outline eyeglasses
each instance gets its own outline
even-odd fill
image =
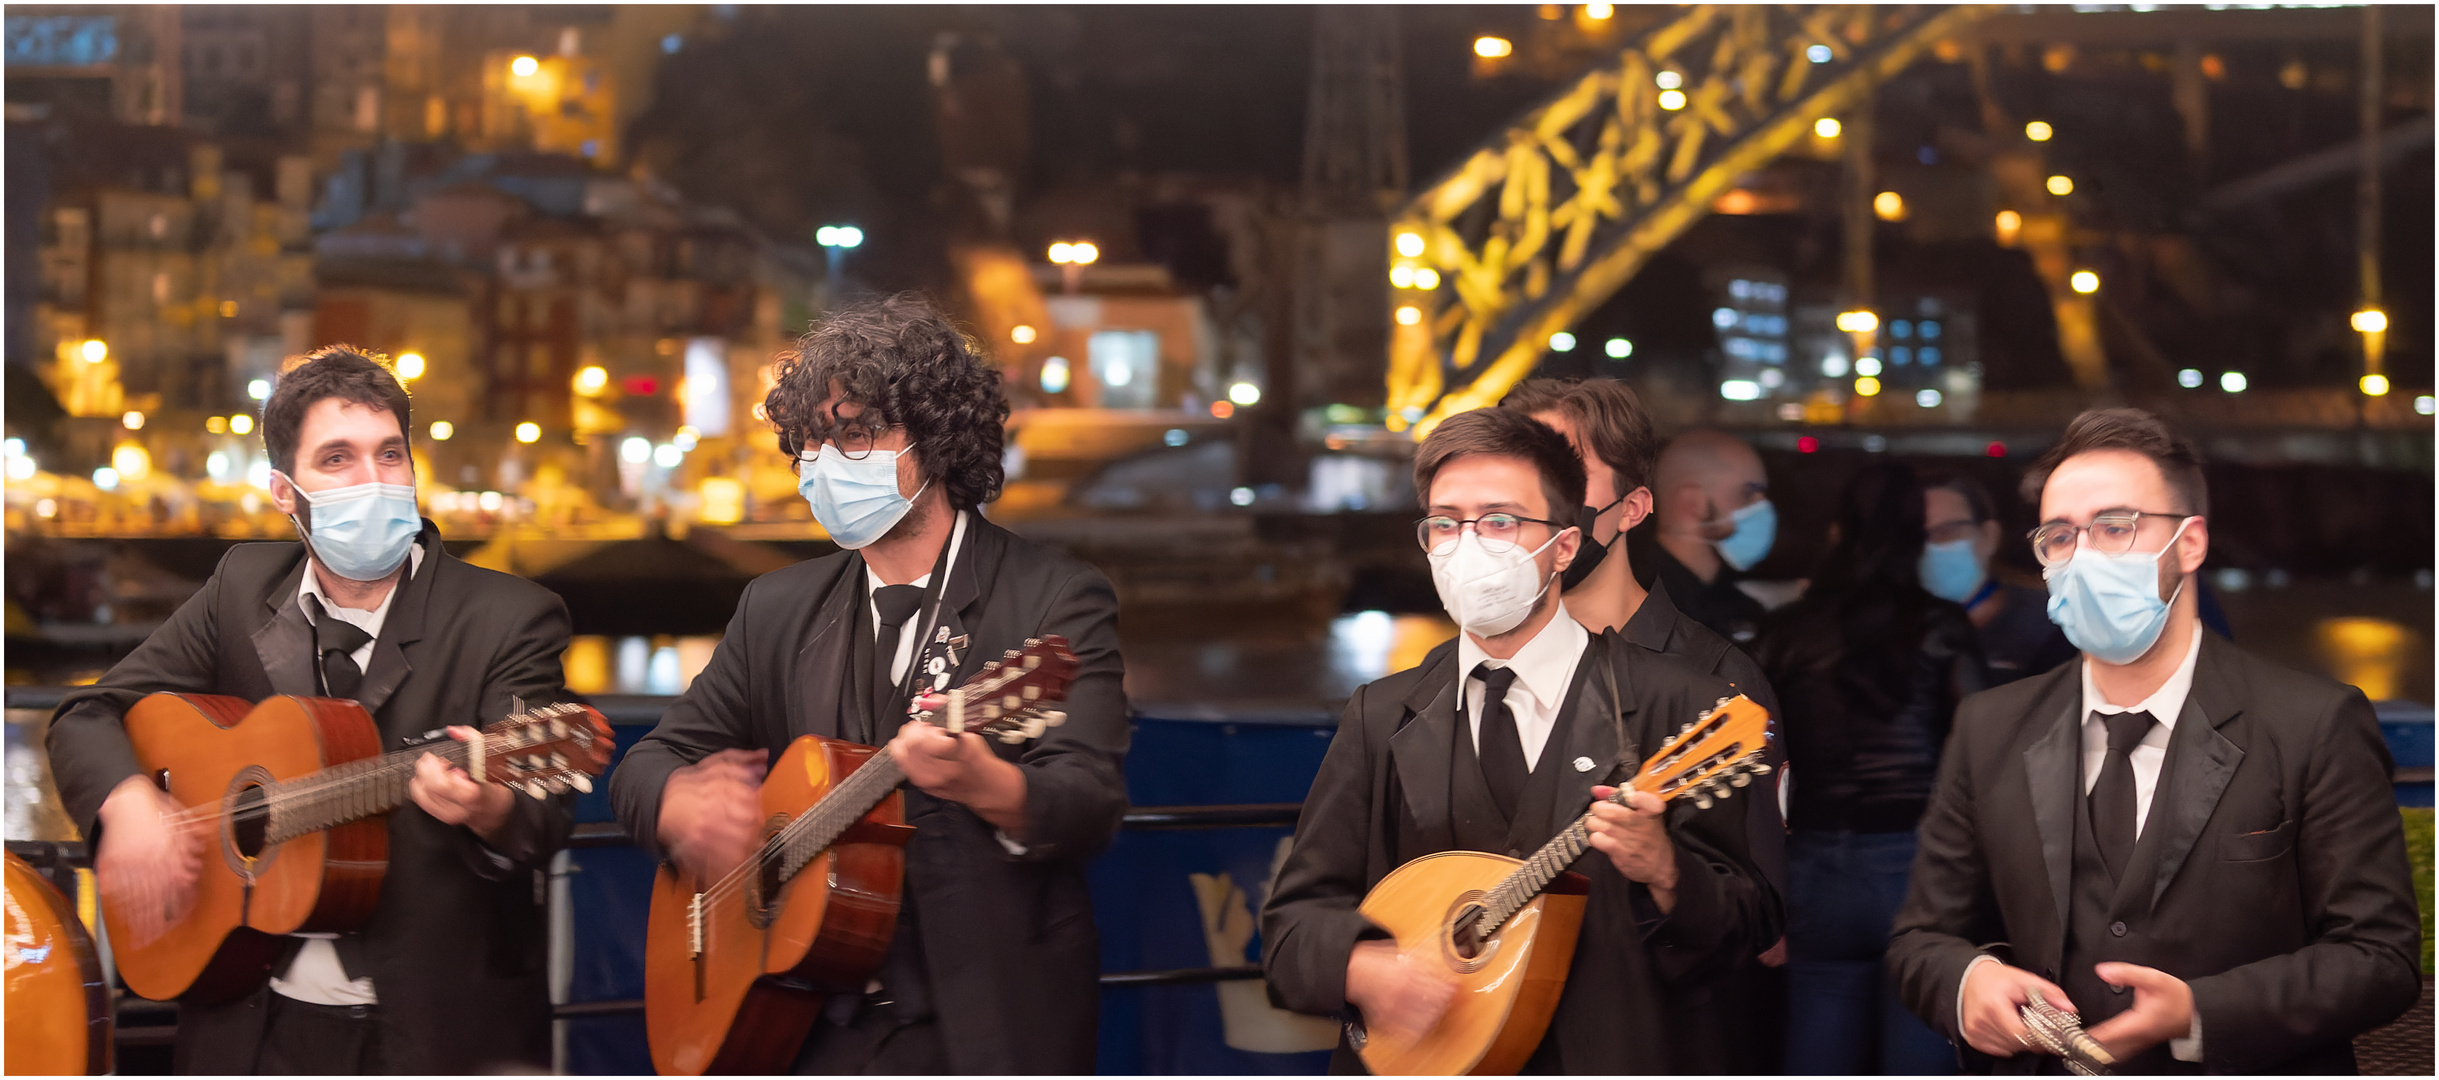
[[[2123,554],[2132,550],[2140,529],[2140,520],[2145,517],[2177,521],[2190,516],[2153,512],[2126,511],[2098,514],[2087,527],[2064,522],[2052,522],[2039,526],[2028,534],[2037,559],[2047,568],[2062,565],[2071,559],[2076,549],[2078,535],[2088,535],[2088,543],[2094,551],[2109,555]]]
[[[815,432],[809,444],[798,451],[797,462],[809,463],[817,459],[820,447],[824,444],[834,445],[847,460],[862,461],[873,452],[877,439],[890,430],[891,426],[875,428],[852,421],[844,421],[824,432]]]
[[[1542,524],[1555,530],[1571,527],[1571,523],[1564,523],[1503,513],[1494,513],[1471,519],[1457,519],[1441,515],[1426,517],[1416,522],[1416,538],[1427,553],[1458,539],[1465,526],[1471,525],[1485,548],[1495,553],[1502,553],[1518,545],[1521,528],[1526,523]]]

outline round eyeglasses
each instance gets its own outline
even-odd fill
[[[1521,528],[1527,523],[1542,524],[1554,530],[1569,528],[1572,524],[1503,513],[1493,513],[1470,519],[1458,519],[1442,515],[1429,516],[1416,522],[1416,533],[1418,541],[1426,552],[1433,552],[1459,538],[1466,526],[1471,525],[1484,548],[1495,553],[1502,553],[1519,545]]]
[[[2065,522],[2050,522],[2037,527],[2028,534],[2037,559],[2045,567],[2061,566],[2071,559],[2077,547],[2078,537],[2083,536],[2094,551],[2107,555],[2118,555],[2132,551],[2140,531],[2140,520],[2147,517],[2171,521],[2182,521],[2190,515],[2134,511],[2113,511],[2096,515],[2089,525],[2079,526]]]

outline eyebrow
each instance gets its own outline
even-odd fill
[[[1524,504],[1512,501],[1500,501],[1483,504],[1485,511],[1493,513],[1521,511],[1527,508]],[[1448,504],[1433,504],[1431,508],[1434,514],[1442,514],[1453,515],[1462,513],[1461,509]]]
[[[2113,506],[2094,511],[2093,518],[2112,514],[2152,516],[2171,516],[2141,511],[2129,506]],[[2042,525],[2063,523],[2067,523],[2067,519],[2063,517],[2053,517],[2042,521]]]

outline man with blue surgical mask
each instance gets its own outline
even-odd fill
[[[1680,611],[1719,634],[1749,648],[1765,606],[1738,586],[1745,573],[1768,556],[1775,542],[1776,510],[1768,498],[1768,481],[1759,455],[1741,439],[1721,431],[1697,428],[1668,441],[1655,466],[1653,525],[1629,535],[1637,574],[1664,587]]]
[[[180,808],[138,769],[123,725],[127,709],[149,692],[224,694],[252,701],[279,694],[353,699],[373,717],[385,750],[439,727],[458,737],[513,710],[560,701],[569,623],[561,600],[539,585],[455,560],[417,509],[407,393],[386,361],[343,345],[318,350],[281,375],[262,410],[263,439],[272,467],[271,501],[296,524],[302,543],[243,543],[231,549],[198,593],[93,687],[69,694],[46,734],[61,799],[96,844],[97,886],[124,899],[118,909],[176,917],[192,903],[202,848],[169,825]],[[360,932],[297,934],[276,941],[257,981],[233,999],[182,1002],[175,1058],[180,1073],[459,1073],[542,1070],[551,1064],[545,919],[537,884],[572,828],[572,794],[538,800],[484,783],[426,753],[407,787],[411,804],[387,815],[388,869],[379,906]],[[138,923],[131,937],[159,931]]]
[[[2047,614],[2048,593],[2044,588],[2004,579],[1991,568],[2002,531],[1989,493],[1963,472],[1933,475],[1925,480],[1926,543],[1919,568],[1924,590],[1964,607],[1975,628],[1994,685],[2049,671],[2075,656],[2075,648]]]
[[[2368,702],[2357,689],[2262,661],[2204,627],[2194,586],[2209,549],[2209,505],[2198,453],[2160,419],[2136,409],[2106,409],[2078,416],[2026,479],[2043,521],[2029,536],[2048,583],[2047,611],[2082,653],[2081,661],[1968,698],[1958,710],[1936,789],[1922,823],[1908,898],[1895,926],[1887,960],[1911,1009],[1973,1054],[2001,1060],[2034,1053],[2019,1012],[2034,995],[2075,1013],[2122,1073],[2354,1073],[2353,1037],[2393,1021],[2420,995],[2420,923],[2401,825],[2389,786],[2392,763]],[[2039,1071],[2042,1061],[1980,1062],[2003,1071]]]
[[[905,774],[904,819],[917,833],[906,849],[904,891],[881,968],[861,993],[838,993],[758,1018],[767,1038],[799,1048],[793,1070],[811,1074],[1090,1073],[1095,1063],[1099,957],[1084,865],[1110,843],[1127,805],[1121,767],[1129,733],[1113,589],[1101,573],[1069,555],[1008,533],[980,514],[1002,486],[1005,404],[998,368],[931,305],[907,296],[835,309],[800,340],[763,404],[816,521],[841,551],[767,574],[751,583],[709,664],[614,772],[611,802],[638,844],[711,880],[743,862],[761,838],[760,783],[793,739],[807,734],[883,746]],[[1060,727],[1012,745],[907,719],[912,696],[957,686],[1028,638],[1063,635],[1080,661]]]

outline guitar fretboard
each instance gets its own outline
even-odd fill
[[[266,801],[271,816],[266,843],[277,843],[394,810],[406,800],[408,783],[422,754],[433,753],[448,764],[463,769],[468,764],[467,744],[453,739],[443,744],[420,746],[336,765],[266,787]]]

